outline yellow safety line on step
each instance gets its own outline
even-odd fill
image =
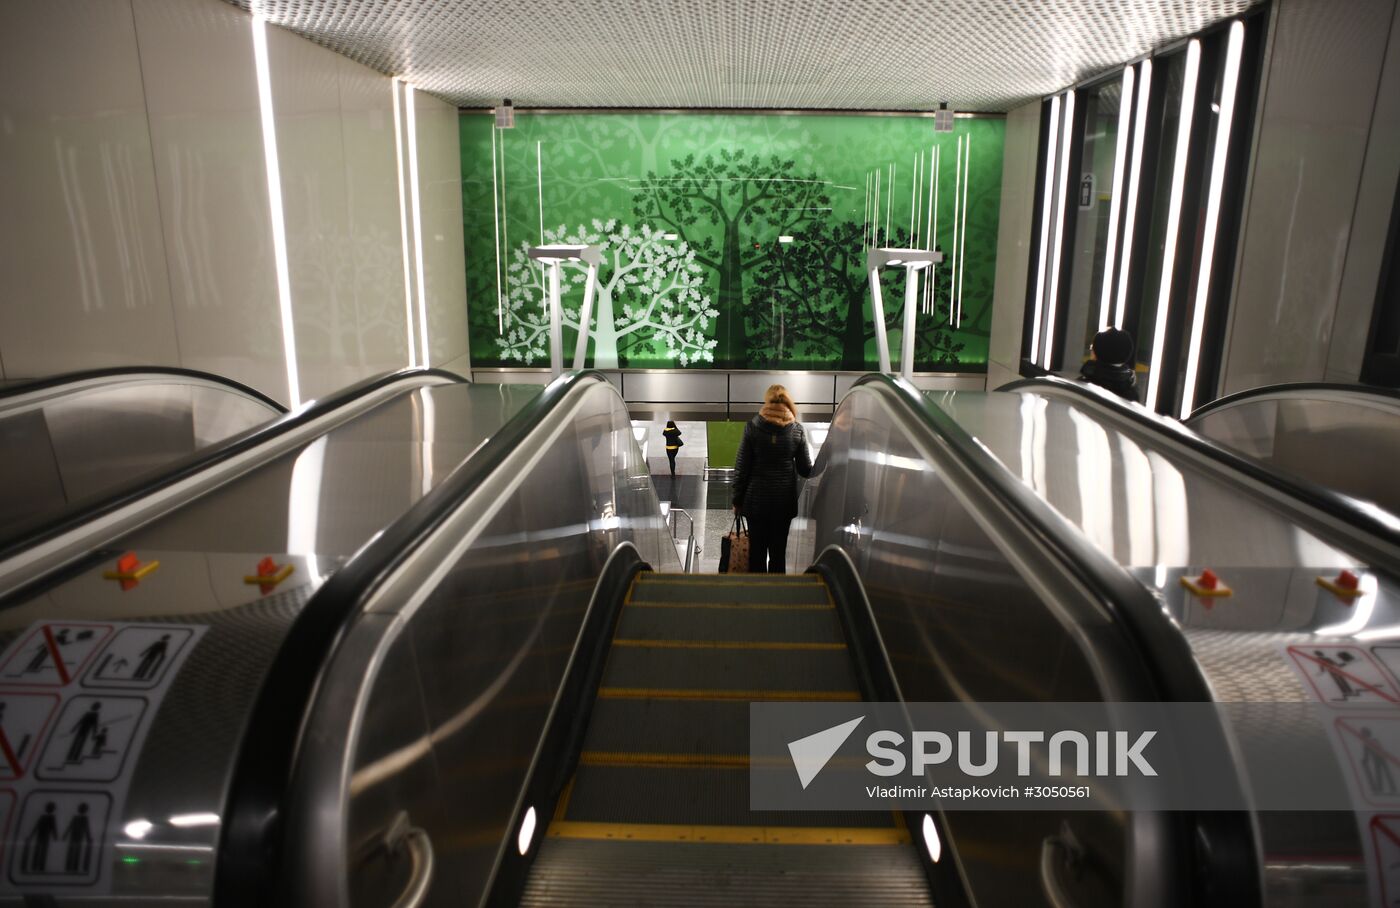
[[[553,819],[555,823],[563,821],[570,801],[577,775],[571,776],[562,793],[556,806]]]
[[[639,581],[645,584],[670,585],[747,586],[772,586],[805,587],[821,585],[821,579],[804,579],[804,575],[755,575],[709,576],[703,577],[695,575],[638,575]]]
[[[732,602],[670,602],[630,601],[626,604],[635,608],[699,608],[745,610],[831,610],[833,606],[826,604],[794,603],[754,603]]]
[[[787,642],[781,641],[771,642],[747,641],[639,639],[613,639],[613,646],[641,648],[686,649],[780,650],[845,650],[847,645],[837,642]]]
[[[622,751],[584,751],[579,758],[579,766],[648,767],[675,769],[746,769],[755,763],[760,767],[791,771],[792,761],[788,756],[775,756],[759,757],[755,762],[747,755],[733,754],[673,753],[632,752]],[[852,771],[862,769],[866,764],[865,760],[853,757],[834,757],[825,765],[829,768],[840,768]]]
[[[633,824],[563,821],[550,824],[547,837],[623,841],[711,843],[726,844],[847,845],[906,845],[910,840],[903,826],[878,828],[729,826],[711,825]]]
[[[584,751],[579,757],[579,765],[600,766],[661,766],[673,768],[749,768],[750,762],[748,755],[712,754],[640,753],[600,751]]]
[[[709,700],[790,701],[861,701],[861,695],[855,691],[750,690],[704,689],[670,689],[605,687],[598,690],[598,699],[686,699]]]

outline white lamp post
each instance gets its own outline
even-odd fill
[[[562,333],[562,316],[560,296],[560,267],[564,261],[584,261],[588,266],[583,303],[580,311],[579,330],[573,369],[582,369],[585,361],[594,292],[598,267],[601,262],[601,247],[586,245],[546,245],[528,249],[529,257],[549,266],[549,334],[552,377],[559,377],[563,368]]]
[[[936,250],[885,248],[870,249],[867,254],[867,265],[872,296],[872,313],[874,318],[880,371],[887,374],[892,372],[887,334],[885,325],[879,273],[882,267],[904,267],[906,275],[901,360],[901,375],[911,380],[913,371],[915,328],[919,279],[918,272],[943,261],[943,254]]]

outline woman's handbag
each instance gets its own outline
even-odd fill
[[[719,573],[747,573],[749,569],[749,551],[750,539],[744,518],[736,515],[730,531],[721,541],[721,553],[719,565]]]

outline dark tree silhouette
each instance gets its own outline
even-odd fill
[[[756,269],[746,311],[749,359],[753,364],[826,367],[837,358],[842,369],[856,371],[867,369],[866,348],[876,334],[869,312],[869,289],[861,223],[820,221],[812,224],[790,244],[769,243],[766,256]],[[948,322],[948,265],[943,265],[935,292],[934,314],[919,316],[915,355],[916,363],[941,365],[956,365],[963,343],[955,341]],[[886,326],[891,335],[892,357],[898,362],[898,333],[902,328],[904,283],[902,269],[887,269],[882,284]],[[890,245],[908,245],[907,230],[896,229]]]
[[[695,261],[715,272],[719,278],[715,362],[720,368],[741,368],[748,365],[744,305],[745,272],[764,261],[778,235],[795,233],[829,214],[830,201],[825,182],[813,174],[799,175],[794,161],[771,156],[767,159],[721,149],[718,158],[708,154],[698,162],[693,154],[671,162],[672,176],[665,177],[649,172],[634,197],[634,211],[644,222],[674,230],[695,251]]]

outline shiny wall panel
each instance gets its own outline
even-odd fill
[[[468,352],[465,261],[464,257],[458,115],[456,108],[421,92],[413,92],[416,116],[423,261],[430,361],[434,365],[452,360]]]
[[[287,403],[289,397],[251,16],[218,0],[60,0],[53,3],[5,3],[0,12],[0,196],[0,364],[10,379],[119,364],[181,365],[229,375]],[[303,400],[369,375],[409,364],[392,80],[279,28],[266,30],[288,253],[292,317]],[[456,110],[418,92],[416,146],[420,162],[424,270],[433,364],[465,360],[467,345]]]
[[[345,58],[333,56],[339,67],[341,119],[344,147],[346,209],[348,218],[348,247],[337,260],[340,276],[340,333],[334,338],[339,358],[358,367],[357,376],[402,367],[408,363],[401,225],[398,201],[392,93],[392,82],[384,76]],[[353,321],[345,315],[345,310],[353,311]]]
[[[339,67],[336,55],[280,28],[267,29],[268,56],[274,106],[299,377],[303,398],[313,398],[347,384],[357,376],[356,364],[343,356],[343,337],[357,333],[350,283],[352,279],[344,159],[340,112]]]
[[[738,403],[762,403],[765,391],[772,384],[782,384],[787,388],[794,401],[800,404],[817,403],[830,405],[834,400],[834,375],[830,373],[737,373],[731,376],[729,382],[729,399]]]
[[[1019,377],[1024,312],[1026,301],[1040,123],[1040,103],[1036,102],[1013,110],[1007,114],[996,271],[986,389],[993,390]]]
[[[226,375],[286,402],[287,390],[250,16],[221,3],[180,0],[134,0],[163,225],[165,234],[182,365]]]
[[[120,364],[179,364],[156,195],[136,33],[129,0],[59,0],[51,3],[0,3],[0,174],[0,356],[11,379]]]
[[[1337,310],[1368,139],[1376,109],[1377,92],[1395,0],[1355,0],[1346,4],[1344,16],[1330,0],[1282,0],[1276,5],[1273,41],[1257,135],[1257,152],[1246,207],[1243,238],[1221,392],[1228,393],[1271,383],[1324,379]]]
[[[1384,261],[1390,214],[1400,176],[1400,14],[1392,17],[1388,48],[1375,105],[1375,113],[1361,176],[1346,263],[1338,302],[1337,317],[1323,379],[1335,382],[1355,382],[1360,374]]]

